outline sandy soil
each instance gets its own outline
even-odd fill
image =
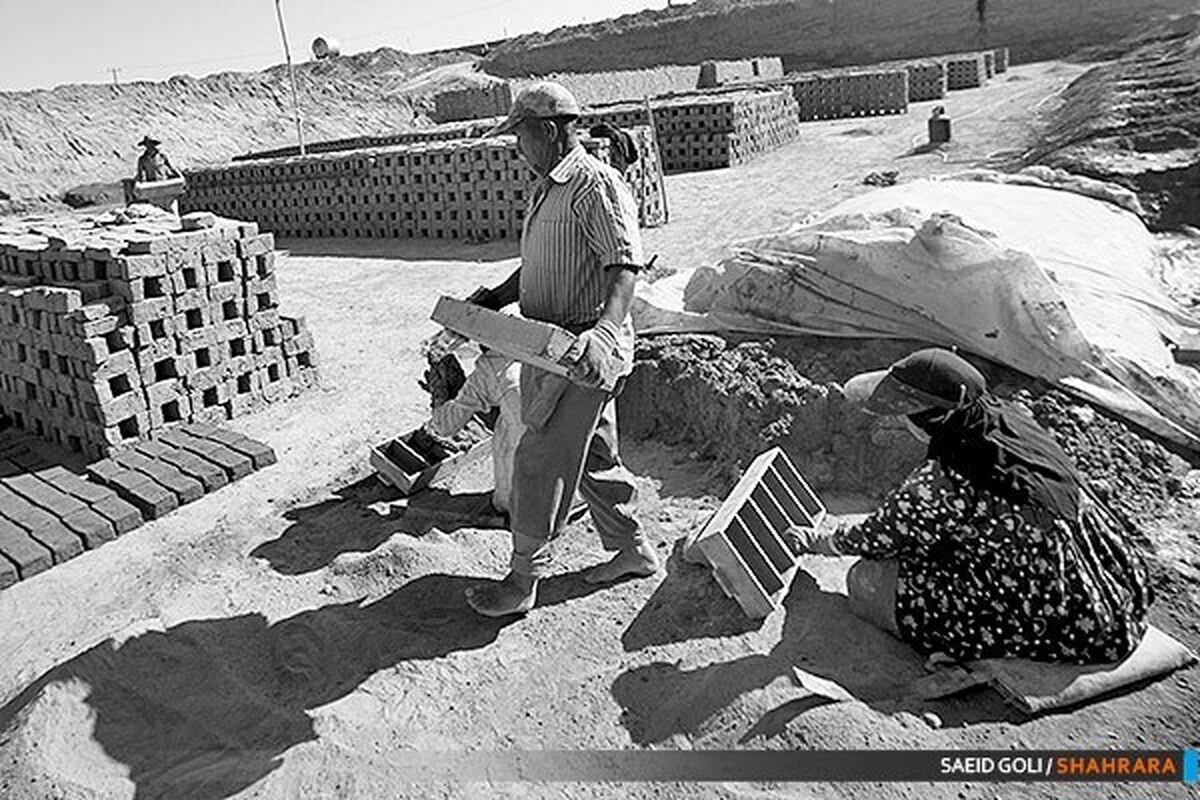
[[[640,515],[667,562],[664,576],[596,590],[578,572],[601,557],[587,521],[574,524],[561,541],[559,565],[533,614],[509,624],[480,620],[462,602],[462,590],[475,577],[501,574],[509,551],[503,530],[435,529],[406,517],[397,496],[377,483],[366,468],[367,445],[416,426],[426,413],[417,343],[436,329],[427,317],[438,294],[460,295],[504,277],[516,264],[505,249],[411,243],[297,243],[278,276],[286,310],[306,316],[322,358],[323,388],[232,425],[275,446],[280,463],[62,566],[0,593],[0,795],[6,798],[295,797],[881,797],[886,798],[1109,797],[1115,787],[1028,786],[532,784],[405,785],[401,761],[415,751],[620,748],[1175,747],[1200,745],[1195,670],[1073,713],[1022,721],[988,692],[928,706],[908,700],[903,686],[922,672],[919,657],[846,611],[843,561],[806,559],[782,610],[760,624],[747,621],[704,571],[681,562],[676,543],[720,503],[711,464],[656,442],[625,442],[625,457],[641,479]],[[946,106],[956,120],[955,143],[946,153],[907,155],[922,138],[927,108],[918,104],[908,116],[805,125],[804,140],[741,169],[668,177],[673,222],[646,235],[648,249],[673,268],[709,262],[728,239],[765,231],[859,191],[867,172],[898,168],[903,179],[951,171],[1029,145],[1031,115],[1083,68],[1051,64],[1022,67],[985,90],[953,95]],[[1180,565],[1159,599],[1156,621],[1197,647],[1194,512],[1181,503],[1158,526],[1172,535]],[[827,705],[790,680],[795,665],[847,688],[854,700]],[[1184,797],[1183,786],[1120,787],[1121,797]],[[867,510],[861,497],[829,497],[830,506],[843,513]]]

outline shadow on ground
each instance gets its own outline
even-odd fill
[[[187,622],[161,632],[144,633],[117,645],[110,639],[47,672],[0,710],[0,730],[7,731],[48,691],[86,691],[85,701],[95,716],[93,737],[110,757],[126,766],[138,800],[155,797],[226,798],[247,788],[281,765],[281,756],[292,746],[318,738],[308,711],[349,694],[368,677],[382,670],[488,646],[514,618],[494,620],[477,616],[465,603],[464,590],[479,579],[428,573],[370,604],[349,603],[325,606],[270,624],[259,614]],[[587,584],[578,572],[551,577],[544,583],[539,608],[567,602],[603,588]]]
[[[520,246],[516,240],[501,240],[479,243],[471,243],[459,240],[417,239],[389,239],[325,238],[303,239],[287,238],[278,240],[278,246],[297,256],[395,259],[409,261],[462,261],[495,262],[517,257]]]
[[[998,720],[1014,722],[1022,718],[991,691],[976,691],[945,700],[923,701],[912,696],[908,684],[925,675],[922,658],[905,644],[850,613],[845,595],[821,590],[812,576],[800,569],[784,602],[785,623],[778,643],[768,654],[757,654],[687,670],[674,663],[656,662],[631,669],[617,677],[611,691],[623,710],[622,722],[638,745],[658,745],[678,735],[701,736],[706,724],[738,703],[745,695],[767,687],[781,678],[792,680],[794,667],[840,686],[856,699],[885,714],[935,712],[947,728]],[[739,633],[739,608],[717,590],[704,590],[710,582],[706,569],[679,561],[677,552],[668,566],[668,577],[622,639],[629,650],[672,641]],[[763,715],[739,740],[743,743],[759,737],[780,736],[794,719],[816,708],[838,701],[797,685],[795,693]]]

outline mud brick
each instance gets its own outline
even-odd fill
[[[237,242],[237,250],[239,258],[246,260],[250,259],[258,255],[269,252],[274,250],[274,235],[269,233],[242,239]]]
[[[177,295],[188,292],[197,291],[204,293],[207,287],[207,269],[198,258],[193,261],[182,265],[169,275],[172,291]]]
[[[219,467],[190,452],[167,445],[159,441],[140,442],[135,451],[174,467],[184,474],[200,482],[206,492],[211,492],[228,484],[228,479],[224,471]]]
[[[210,424],[221,424],[232,418],[233,414],[230,403],[227,402],[216,405],[203,408],[199,408],[193,407],[192,421]]]
[[[175,313],[173,300],[169,297],[144,300],[133,304],[128,307],[129,315],[129,321],[136,326],[141,324],[173,317]]]
[[[237,257],[237,251],[235,242],[228,239],[209,236],[200,249],[202,261],[206,264],[224,261],[234,261]]]
[[[313,338],[310,332],[307,331],[283,342],[283,351],[286,356],[294,356],[300,353],[310,351],[314,349],[314,343]]]
[[[99,365],[94,373],[95,378],[102,380],[122,374],[132,373],[136,371],[136,362],[132,351],[125,350],[110,354],[109,358]]]
[[[256,470],[277,463],[276,455],[273,449],[264,443],[258,442],[244,435],[225,428],[208,425],[194,424],[184,428],[186,432],[199,438],[203,438],[217,443],[250,457]]]
[[[90,478],[113,490],[120,498],[133,505],[147,519],[156,519],[177,508],[179,500],[175,494],[142,473],[120,466],[110,458],[90,464],[87,469]]]
[[[76,324],[80,336],[85,338],[106,336],[119,328],[122,322],[117,315],[112,315]]]
[[[48,311],[58,314],[63,314],[80,309],[83,305],[82,295],[77,289],[58,287],[45,287],[46,306]]]
[[[213,261],[204,260],[203,265],[205,272],[207,285],[210,289],[214,287],[233,286],[241,286],[245,279],[243,266],[241,262],[231,257]]]
[[[200,265],[202,258],[202,248],[209,239],[207,232],[174,232],[167,240],[168,249],[166,253],[168,272],[176,272],[193,264]]]
[[[219,301],[213,301],[212,314],[214,320],[217,324],[244,321],[247,315],[248,305],[245,299],[240,293],[242,289],[238,287],[240,295]]]
[[[29,502],[24,498],[5,487],[0,486],[0,515],[22,528],[33,538],[44,545],[51,551],[55,563],[61,563],[83,552],[83,541],[63,525],[59,519],[49,512]]]
[[[214,387],[220,387],[222,393],[225,392],[229,376],[228,365],[222,362],[206,368],[189,370],[183,379],[186,387],[191,391],[202,391]]]
[[[145,399],[140,392],[130,391],[106,401],[93,402],[85,399],[81,399],[82,416],[85,420],[105,426],[112,426],[146,411]]]
[[[91,504],[113,496],[112,491],[88,480],[60,465],[52,465],[38,471],[38,477],[59,489],[86,503]]]
[[[243,301],[243,289],[241,281],[232,281],[227,283],[215,284],[208,285],[206,290],[210,300],[213,303],[219,304],[229,300]]]
[[[186,475],[174,466],[147,456],[134,450],[114,456],[113,460],[119,465],[138,472],[174,493],[178,499],[180,505],[192,502],[203,496],[205,490],[199,480]]]
[[[275,308],[257,311],[250,316],[247,321],[248,328],[251,332],[255,332],[270,329],[278,329],[281,325],[279,311]]]
[[[15,584],[20,578],[16,567],[14,563],[4,556],[2,544],[0,546],[0,590]]]
[[[281,371],[276,379],[272,380],[268,377],[263,384],[263,397],[266,402],[273,403],[290,397],[296,391],[296,383],[286,375],[286,366],[281,365]]]
[[[50,568],[54,562],[52,551],[40,542],[30,537],[28,533],[7,519],[0,517],[0,553],[15,566],[20,578],[26,579]]]
[[[151,386],[164,382],[176,380],[186,373],[187,367],[187,359],[176,353],[176,346],[173,340],[168,348],[164,347],[162,351],[148,351],[142,355],[139,373],[142,384],[149,393]]]
[[[255,315],[279,308],[279,295],[278,290],[273,279],[264,279],[247,284],[246,304],[247,315]]]
[[[230,418],[235,418],[254,413],[266,404],[266,398],[261,389],[250,394],[236,394],[232,396],[229,402],[230,412]]]
[[[204,304],[199,306],[185,309],[176,315],[175,320],[177,335],[181,332],[198,330],[211,326],[214,322],[212,309],[205,298]]]
[[[76,512],[62,518],[63,525],[82,539],[87,549],[94,549],[105,543],[114,539],[117,535],[114,524],[103,515],[88,507],[85,507]]]
[[[92,510],[107,519],[112,525],[116,535],[120,536],[140,526],[144,522],[142,514],[137,507],[110,490],[110,495],[91,504]]]
[[[152,382],[163,379],[154,377],[153,365],[161,361],[179,356],[179,348],[178,341],[173,337],[163,339],[151,340],[139,345],[137,349],[137,360],[140,365],[139,373],[143,382]]]
[[[247,324],[244,318],[216,322],[213,327],[219,339],[228,341],[237,338],[244,338],[248,336],[249,332]]]
[[[255,277],[262,278],[270,277],[275,275],[277,270],[278,258],[276,252],[268,252],[257,255],[252,259],[247,259],[244,263],[244,275],[247,279]]]
[[[148,397],[148,410],[151,429],[159,429],[172,424],[185,422],[191,417],[190,403],[185,389],[179,381],[166,381],[155,385],[160,387],[172,383],[176,384],[170,393],[164,390]],[[146,391],[150,394],[150,387]]]
[[[4,485],[30,502],[62,519],[66,516],[85,509],[87,505],[82,501],[54,488],[30,472],[5,478]]]
[[[250,474],[253,470],[253,464],[250,458],[246,456],[214,442],[192,436],[177,430],[173,430],[160,435],[158,439],[164,443],[193,453],[221,467],[232,482]]]
[[[110,355],[107,337],[91,337],[80,340],[76,340],[77,344],[72,355],[87,364],[94,366],[103,363]]]
[[[203,308],[207,309],[211,304],[207,291],[202,288],[181,291],[176,294],[173,299],[177,316],[189,310],[199,308]]]
[[[219,330],[215,325],[190,331],[182,331],[177,334],[176,339],[181,354],[189,354],[199,349],[208,348],[215,349],[221,340]]]
[[[160,255],[125,255],[112,262],[112,266],[109,272],[109,279],[115,284],[155,276],[165,276],[167,272],[167,265],[165,253]]]
[[[123,252],[131,254],[151,254],[156,255],[165,254],[170,246],[166,237],[136,236],[127,236],[126,245]]]

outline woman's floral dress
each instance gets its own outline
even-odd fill
[[[1151,600],[1145,565],[1115,518],[1086,491],[1080,499],[1078,520],[1055,518],[1020,507],[977,487],[931,460],[916,469],[876,512],[860,524],[836,532],[832,542],[842,554],[897,560],[896,619],[902,637],[924,653],[941,653],[963,660],[998,657],[1019,657],[1045,661],[1093,663],[1118,661],[1135,649],[1146,629],[1145,615]]]

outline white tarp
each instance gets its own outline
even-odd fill
[[[974,180],[918,181],[874,191],[847,201],[810,222],[781,234],[740,242],[717,268],[703,268],[645,287],[634,310],[640,332],[723,330],[880,338],[909,338],[963,349],[1042,378],[1188,448],[1200,452],[1200,371],[1174,363],[1169,345],[1186,332],[1200,334],[1200,325],[1167,297],[1151,277],[1156,258],[1154,238],[1135,215],[1115,205],[1075,193],[1036,186],[985,182]]]

